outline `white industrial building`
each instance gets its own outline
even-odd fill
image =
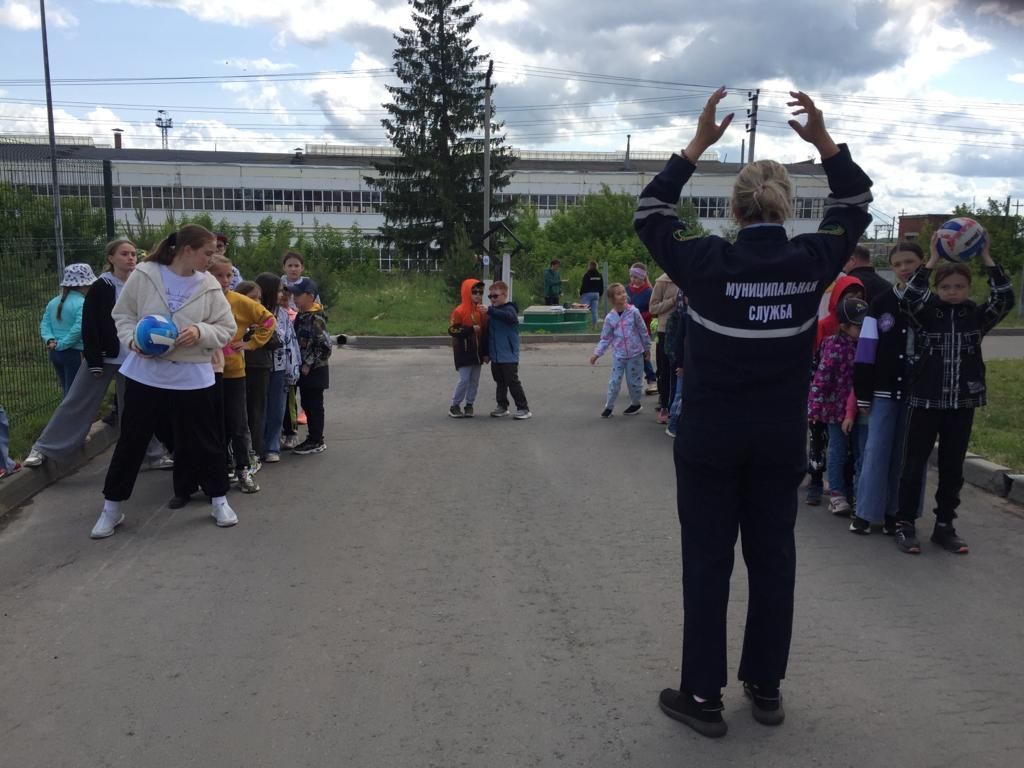
[[[191,213],[206,211],[216,220],[223,218],[235,224],[256,223],[266,215],[291,220],[298,230],[311,230],[316,223],[345,230],[354,225],[371,234],[384,222],[379,210],[380,193],[369,188],[364,177],[376,175],[372,163],[394,155],[393,149],[354,146],[310,145],[292,155],[284,154],[112,148],[64,144],[58,148],[62,157],[110,162],[115,218],[134,220],[136,207],[141,203],[150,224],[163,221],[168,211]],[[668,155],[652,153],[607,153],[515,151],[511,182],[502,194],[533,203],[543,224],[560,206],[570,206],[605,187],[635,196],[663,166]],[[719,162],[714,156],[703,160],[683,192],[708,230],[716,233],[731,224],[729,198],[740,164]],[[794,214],[788,225],[791,235],[815,231],[829,190],[821,165],[807,162],[787,166],[794,182]],[[90,197],[97,206],[103,206],[103,185],[89,184],[87,189],[67,187],[62,192]],[[0,152],[8,156],[17,148],[0,144]],[[391,268],[389,257],[383,254],[381,268]]]

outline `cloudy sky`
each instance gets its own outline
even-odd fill
[[[785,94],[794,85],[817,97],[835,137],[848,142],[876,183],[876,219],[882,221],[900,213],[946,212],[959,202],[983,204],[988,197],[1024,202],[1024,0],[885,0],[776,0],[772,2],[656,0],[626,5],[615,0],[476,0],[476,43],[495,60],[495,107],[512,144],[522,148],[606,151],[623,149],[629,133],[635,150],[672,151],[686,144],[700,106],[713,88],[722,83],[731,89],[726,105],[738,118],[717,149],[724,160],[739,159],[748,91],[761,89],[756,155],[788,161],[807,159],[812,151],[786,127]],[[396,29],[410,22],[406,0],[52,0],[47,11],[57,131],[111,143],[111,128],[123,127],[128,147],[159,147],[155,110],[165,108],[174,121],[172,147],[287,151],[312,142],[387,144],[380,121]],[[0,0],[0,133],[44,133],[46,129],[37,0]]]

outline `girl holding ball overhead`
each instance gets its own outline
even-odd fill
[[[992,260],[986,236],[981,252],[982,261],[988,272],[990,295],[981,307],[970,300],[971,269],[964,263],[940,263],[938,232],[932,237],[929,262],[918,268],[908,284],[905,295],[919,350],[910,399],[910,420],[904,467],[900,482],[895,541],[900,550],[913,555],[921,552],[914,523],[923,493],[922,475],[938,437],[938,483],[932,542],[955,554],[967,554],[969,545],[955,531],[954,523],[963,481],[963,467],[976,408],[986,405],[985,371],[981,345],[982,338],[1006,316],[1014,304],[1012,286],[1003,269]],[[934,269],[934,292],[927,286]]]
[[[826,128],[822,113],[806,93],[792,92],[794,115],[806,115],[806,122],[789,121],[795,133],[818,149],[831,191],[818,232],[789,239],[783,223],[790,214],[793,185],[784,166],[767,159],[745,165],[732,192],[732,211],[741,228],[734,244],[716,236],[692,236],[676,213],[677,202],[702,153],[721,138],[734,115],[716,121],[716,107],[727,96],[723,87],[710,97],[699,119],[694,138],[642,192],[634,221],[636,230],[658,264],[687,295],[689,319],[684,357],[683,410],[674,447],[683,568],[683,644],[680,688],[663,690],[658,703],[664,712],[707,736],[723,736],[728,728],[722,717],[721,690],[727,683],[726,629],[729,588],[737,536],[741,536],[749,583],[748,611],[739,674],[757,722],[774,726],[785,719],[779,686],[786,673],[792,629],[795,562],[794,530],[798,490],[806,465],[806,405],[818,307],[824,289],[835,279],[870,222],[871,180],[854,162],[847,147],[835,143]]]
[[[212,355],[230,341],[236,328],[230,307],[217,280],[205,271],[216,250],[214,235],[201,226],[189,225],[163,239],[127,279],[112,312],[120,343],[130,350],[120,370],[126,380],[121,434],[110,462],[104,486],[104,508],[90,535],[96,539],[110,537],[124,520],[120,504],[131,496],[135,480],[158,419],[163,416],[169,419],[177,450],[173,469],[175,489],[197,481],[212,499],[212,515],[219,527],[237,524],[237,517],[226,501],[228,483],[224,460],[224,439],[216,417]],[[141,353],[135,343],[135,330],[139,320],[149,314],[170,317],[179,331],[172,349],[155,358]]]

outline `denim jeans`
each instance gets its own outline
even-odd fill
[[[580,303],[589,305],[591,313],[591,319],[592,325],[597,325],[598,319],[598,306],[600,294],[596,292],[587,292],[580,295]]]
[[[14,470],[15,462],[9,457],[9,423],[4,408],[0,405],[0,466],[6,473]]]
[[[845,467],[851,438],[843,431],[840,423],[828,423],[828,432],[827,475],[831,495],[841,495],[845,497],[849,497],[849,490],[846,486],[845,475]]]
[[[265,418],[263,438],[264,450],[268,453],[280,453],[282,426],[286,407],[288,388],[286,381],[286,371],[271,371],[268,385],[267,398],[267,408]]]
[[[60,350],[49,350],[49,358],[55,369],[64,395],[67,395],[82,364],[82,351],[75,349]]]
[[[675,392],[670,406],[668,428],[673,433],[677,432],[677,428],[682,406],[683,375],[677,375],[675,382]]]
[[[467,405],[472,405],[475,401],[477,393],[482,366],[478,365],[470,365],[459,368],[457,371],[459,377],[453,393],[451,405],[456,406],[460,406],[464,400]]]
[[[638,355],[631,358],[622,359],[616,358],[614,360],[608,387],[606,402],[606,408],[611,409],[620,391],[623,378],[625,377],[630,396],[630,404],[640,404],[643,394],[643,367],[644,359],[642,355]]]

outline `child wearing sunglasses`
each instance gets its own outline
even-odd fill
[[[518,376],[520,342],[518,313],[516,305],[508,300],[508,286],[502,281],[495,281],[491,286],[488,295],[491,305],[487,312],[488,326],[486,349],[490,360],[491,372],[496,384],[496,409],[489,414],[493,417],[501,417],[509,415],[509,395],[510,391],[516,407],[514,418],[520,420],[532,417],[521,381]]]
[[[452,339],[454,362],[458,377],[448,414],[451,418],[471,418],[474,414],[473,405],[477,393],[482,364],[488,362],[486,344],[488,308],[482,304],[484,283],[474,278],[468,278],[461,284],[461,302],[451,313],[448,332]]]

